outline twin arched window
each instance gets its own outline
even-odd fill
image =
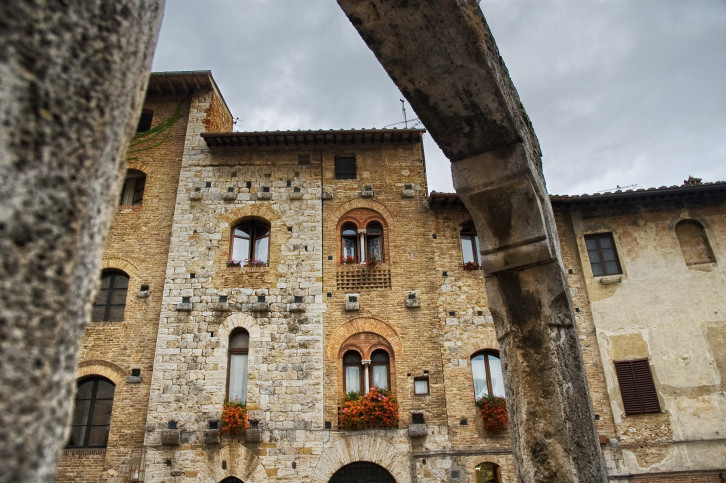
[[[255,218],[246,218],[232,228],[231,254],[230,259],[237,262],[243,262],[246,260],[251,264],[255,265],[262,264],[267,265],[269,260],[270,225],[266,220]]]
[[[71,448],[94,447],[106,447],[110,428],[110,419],[112,410],[115,386],[110,380],[99,376],[94,376],[79,380],[72,419],[70,438],[67,447]]]
[[[371,221],[363,228],[359,228],[356,223],[351,221],[343,224],[341,230],[342,262],[352,261],[358,263],[374,259],[380,262],[384,260],[384,254],[383,243],[384,233],[382,224],[378,221]]]
[[[472,356],[471,361],[472,374],[474,386],[475,399],[477,399],[491,395],[501,397],[505,397],[501,363],[498,351],[487,350],[476,353]]]
[[[384,390],[390,390],[390,358],[388,352],[382,348],[372,351],[370,360],[363,360],[360,353],[356,350],[350,350],[345,353],[343,357],[344,377],[344,389],[346,394],[353,392],[366,393],[374,386]]]
[[[125,273],[119,270],[108,270],[101,273],[101,286],[92,306],[92,321],[123,321],[129,280],[129,276]]]
[[[230,333],[228,351],[228,388],[227,401],[238,401],[246,405],[247,397],[248,363],[249,339],[249,333],[243,329],[237,329]]]

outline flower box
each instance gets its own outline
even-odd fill
[[[367,394],[362,396],[358,393],[350,393],[340,409],[339,418],[339,428],[346,430],[355,430],[398,427],[398,405],[396,399],[388,392],[373,386]]]
[[[243,433],[249,426],[247,409],[245,404],[235,400],[230,402],[229,401],[224,403],[221,417],[221,426],[220,433],[226,435],[236,436]]]
[[[494,433],[502,432],[508,428],[508,415],[505,398],[494,396],[487,396],[477,399],[476,404],[479,408],[484,425],[485,430]]]

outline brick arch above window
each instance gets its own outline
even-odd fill
[[[335,231],[339,220],[347,213],[357,209],[366,209],[379,213],[388,228],[393,228],[395,224],[394,216],[386,206],[378,202],[366,199],[355,199],[339,204],[332,212],[328,220],[326,229]]]
[[[281,217],[277,211],[267,206],[255,204],[250,204],[248,205],[238,206],[226,213],[220,214],[220,222],[229,226],[237,224],[242,220],[249,217],[265,219],[272,224],[280,221]]]
[[[368,332],[380,335],[389,343],[393,352],[390,357],[400,358],[403,353],[403,347],[399,336],[395,329],[385,322],[379,319],[368,317],[362,317],[347,321],[337,328],[331,335],[327,349],[327,356],[329,360],[336,360],[339,353],[339,349],[350,337],[359,333]]]
[[[88,376],[102,376],[112,381],[117,386],[123,382],[124,382],[128,374],[119,366],[111,362],[100,360],[89,360],[80,362],[78,368],[77,379],[81,379]]]
[[[139,269],[134,263],[127,259],[118,257],[104,257],[102,260],[102,265],[101,267],[102,271],[111,270],[119,270],[124,272],[130,277],[130,281],[139,277]]]
[[[149,165],[143,162],[137,161],[132,161],[127,163],[127,170],[135,170],[143,172],[147,177],[153,172],[153,168]]]

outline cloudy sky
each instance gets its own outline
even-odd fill
[[[680,185],[690,174],[706,181],[726,180],[726,0],[482,0],[480,4],[541,143],[548,191],[558,194],[592,193],[614,188]],[[153,65],[153,71],[211,70],[237,122],[235,131],[404,127],[400,93],[333,0],[168,0]],[[453,191],[449,163],[427,134],[425,145],[430,190]],[[417,117],[406,102],[408,120]]]

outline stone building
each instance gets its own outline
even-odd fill
[[[479,267],[478,238],[467,212],[455,194],[427,192],[421,129],[233,132],[230,113],[209,71],[152,74],[139,130],[128,151],[129,172],[104,257],[101,290],[94,304],[94,319],[84,334],[71,439],[60,460],[57,481],[345,482],[353,476],[376,475],[376,482],[516,482],[508,433],[486,431],[474,398],[503,393],[498,345]],[[726,470],[723,375],[726,365],[722,259],[726,259],[725,184],[693,183],[680,187],[579,197],[553,197],[563,255],[578,316],[578,328],[605,461],[613,481],[721,481]],[[373,385],[388,390],[397,401],[397,422],[388,428],[346,430],[343,408],[348,392],[366,393]],[[219,434],[223,404],[234,399],[245,403],[251,425],[241,436]]]

